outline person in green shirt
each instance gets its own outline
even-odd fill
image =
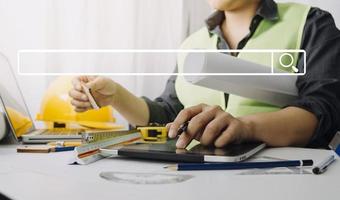
[[[298,12],[300,7],[304,10],[308,11],[301,23],[302,31],[292,30],[296,35],[290,36],[302,39],[300,43],[296,48],[304,49],[307,53],[307,68],[306,75],[298,78],[296,85],[299,91],[299,96],[297,100],[286,106],[270,112],[259,112],[241,116],[234,116],[234,113],[229,113],[221,104],[211,105],[197,99],[197,105],[191,106],[185,105],[182,94],[182,85],[178,85],[181,77],[171,76],[164,92],[159,98],[152,100],[145,97],[137,97],[122,86],[111,79],[106,77],[83,76],[75,78],[73,82],[74,87],[69,94],[73,98],[72,102],[77,112],[83,112],[92,108],[82,89],[80,82],[85,83],[92,91],[97,103],[101,106],[112,105],[131,125],[147,125],[151,123],[158,123],[167,124],[169,131],[169,137],[173,138],[177,137],[177,131],[182,124],[189,122],[187,131],[178,137],[177,148],[185,148],[194,138],[205,145],[214,145],[219,148],[231,143],[249,141],[261,141],[270,146],[277,146],[326,147],[339,128],[340,114],[340,71],[338,67],[340,60],[340,33],[336,26],[332,17],[329,13],[320,9],[299,4],[279,4],[271,0],[208,0],[209,4],[216,10],[206,21],[207,26],[189,37],[184,44],[188,41],[194,41],[213,40],[210,38],[217,38],[214,44],[216,49],[245,49],[250,43],[256,44],[260,50],[263,46],[255,41],[263,34],[275,33],[275,27],[280,27],[280,23],[294,23],[286,14],[295,9],[296,15],[305,16]],[[285,35],[279,34],[271,41],[267,41],[270,45]],[[224,94],[224,101],[227,106],[229,97],[233,94]],[[298,68],[304,68],[300,57],[297,63]],[[290,48],[288,44],[281,44],[278,49]],[[265,24],[266,30],[258,31]],[[199,96],[204,94],[186,94]],[[189,85],[184,87],[193,87]]]

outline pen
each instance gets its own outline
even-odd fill
[[[256,169],[284,167],[310,166],[314,165],[313,164],[313,160],[293,160],[289,161],[283,161],[261,162],[242,162],[236,163],[238,162],[222,163],[182,163],[175,165],[166,166],[165,168],[172,170],[179,171],[205,170],[231,170],[252,169]]]
[[[338,156],[340,156],[340,146],[339,144],[335,151]]]
[[[180,128],[178,130],[177,135],[180,135],[184,132],[186,132],[189,124],[189,121],[186,122],[180,126]]]
[[[320,174],[324,173],[327,169],[335,160],[335,156],[333,155],[330,156],[326,158],[328,159],[326,159],[314,167],[312,171],[313,171],[314,174]]]
[[[72,151],[76,148],[74,146],[72,147],[54,147],[50,148],[50,152],[61,152],[68,151]]]
[[[69,151],[73,151],[75,147],[76,146],[62,147],[52,147],[48,145],[35,145],[31,146],[21,146],[17,148],[17,152],[22,153],[43,153],[58,152]]]

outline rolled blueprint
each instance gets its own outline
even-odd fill
[[[184,73],[195,73],[203,74],[194,76],[183,74],[186,80],[193,84],[228,93],[253,99],[274,105],[280,106],[284,106],[290,103],[296,99],[298,95],[298,91],[296,85],[297,76],[293,74],[288,76],[279,75],[284,72],[277,69],[273,71],[277,73],[275,76],[270,75],[271,72],[271,67],[250,62],[227,54],[206,52],[207,53],[189,53],[185,61],[184,68]],[[269,75],[242,75],[242,73],[252,74],[253,73],[268,73]],[[228,73],[228,75],[207,75],[207,73]],[[231,75],[231,73],[236,73],[239,75]]]

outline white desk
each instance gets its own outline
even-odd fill
[[[10,146],[0,146],[0,191],[4,194],[17,200],[58,199],[91,199],[95,200],[104,199],[139,199],[143,200],[160,199],[164,200],[189,199],[254,199],[308,199],[312,200],[329,199],[339,199],[340,164],[339,160],[334,163],[324,175],[237,175],[241,171],[207,171],[185,172],[170,172],[164,169],[165,163],[137,161],[118,159],[105,159],[87,166],[68,165],[72,152],[44,154],[17,154],[14,144]],[[195,177],[183,183],[156,185],[140,185],[110,182],[99,177],[99,173],[104,171],[139,172],[151,172],[177,174],[190,174]],[[278,157],[289,159],[303,159],[314,158],[317,162],[330,153],[328,151],[287,148],[267,149],[259,155]]]

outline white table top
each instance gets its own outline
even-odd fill
[[[167,199],[171,200],[178,199],[290,199],[337,199],[339,187],[340,173],[340,162],[336,161],[325,174],[319,175],[306,174],[274,175],[270,174],[250,175],[240,175],[240,171],[216,171],[172,172],[163,168],[167,163],[152,162],[112,158],[102,160],[86,166],[68,165],[72,152],[41,154],[23,154],[16,153],[16,145],[0,146],[0,192],[15,199],[31,200],[42,199],[125,199]],[[175,174],[179,175],[188,174],[194,176],[189,180],[181,183],[150,185],[112,182],[101,178],[99,174],[106,171],[125,172],[138,172]],[[286,159],[313,159],[318,163],[332,152],[323,150],[316,150],[293,148],[278,148],[276,149],[267,149],[257,156],[269,156]]]

